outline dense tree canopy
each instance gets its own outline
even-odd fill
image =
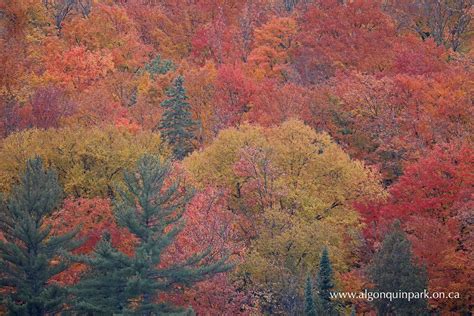
[[[40,158],[35,158],[27,162],[25,171],[21,178],[19,185],[14,187],[12,194],[8,200],[0,200],[2,216],[1,226],[3,238],[0,242],[0,261],[2,281],[2,286],[7,287],[8,290],[1,303],[6,304],[9,314],[30,315],[45,315],[59,312],[65,303],[66,294],[64,288],[50,282],[52,278],[66,269],[69,263],[65,257],[67,252],[76,248],[79,244],[73,240],[77,233],[77,229],[71,230],[63,234],[52,235],[51,225],[44,225],[45,220],[59,204],[61,200],[62,191],[58,183],[57,174],[53,171],[44,169]]]
[[[122,128],[107,127],[90,129],[83,128],[79,129],[66,128],[58,130],[51,129],[47,130],[30,129],[10,136],[2,141],[0,153],[2,167],[1,183],[2,189],[7,189],[18,180],[17,174],[21,171],[26,160],[37,155],[43,159],[46,165],[54,167],[58,171],[59,179],[64,187],[66,193],[76,196],[106,196],[111,194],[115,183],[121,179],[123,170],[128,167],[133,165],[142,154],[148,154],[166,157],[168,151],[165,146],[161,143],[159,135],[148,132],[136,134]]]
[[[423,308],[432,313],[473,313],[473,287],[468,281],[473,272],[473,90],[473,0],[143,0],[1,0],[0,5],[0,195],[5,215],[16,204],[30,160],[40,158],[44,171],[58,174],[52,192],[39,185],[35,195],[64,191],[53,207],[45,209],[38,232],[48,242],[75,230],[83,245],[73,249],[65,244],[55,250],[69,259],[82,258],[51,274],[37,278],[43,289],[52,287],[60,293],[71,292],[49,307],[39,304],[38,314],[75,308],[82,312],[114,312],[170,306],[190,307],[197,315],[230,314],[320,314],[326,302],[320,300],[318,278],[322,249],[328,249],[333,286],[325,292],[358,291],[374,288],[374,263],[379,277],[391,264],[381,256],[395,246],[403,252],[392,256],[409,268],[408,259],[426,268],[426,282],[419,285],[433,292],[459,293],[458,299],[431,298]],[[169,163],[163,189],[176,186],[177,197],[193,185],[196,194],[180,207],[181,228],[161,255],[148,262],[142,252],[151,244],[136,234],[136,227],[117,220],[124,211],[131,218],[143,215],[145,199],[155,205],[162,194],[142,185],[152,171],[133,169],[143,157]],[[194,265],[202,270],[225,257],[234,264],[234,268],[188,282],[176,282],[171,290],[157,291],[143,273],[175,266],[202,252],[210,256]],[[331,313],[351,314],[385,311],[383,304],[349,298],[331,300]],[[146,264],[133,292],[123,292],[119,285],[109,292],[105,285],[126,283],[131,263],[141,255]],[[23,306],[30,304],[31,292],[24,287],[16,295],[0,271],[0,294]],[[10,242],[7,229],[28,222],[28,210],[1,219],[0,242]],[[115,204],[128,189],[126,211]],[[401,222],[397,237],[389,232],[394,221]],[[0,315],[13,305],[1,302]],[[97,293],[89,290],[97,284],[104,285]],[[106,256],[118,259],[117,265],[105,260]],[[111,294],[108,299],[97,299],[97,295]],[[131,187],[129,182],[136,176],[140,179]],[[131,304],[121,302],[125,296],[132,299]],[[127,177],[124,170],[136,170]],[[392,284],[402,284],[400,276]]]
[[[379,185],[376,174],[359,162],[351,160],[326,134],[319,134],[299,121],[290,121],[277,127],[269,129],[247,126],[222,132],[208,148],[187,158],[184,163],[198,185],[217,185],[231,193],[230,207],[247,217],[251,226],[242,226],[242,234],[247,238],[251,249],[240,273],[247,275],[256,288],[263,287],[271,290],[283,300],[296,293],[286,293],[288,285],[297,283],[303,284],[308,272],[315,269],[321,251],[326,243],[330,244],[335,263],[341,272],[348,270],[355,260],[354,252],[360,241],[357,235],[360,228],[360,221],[356,211],[351,206],[353,202],[366,198],[372,199],[383,198],[385,192]]]

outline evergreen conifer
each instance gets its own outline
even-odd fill
[[[414,263],[411,249],[411,245],[404,232],[400,227],[400,222],[395,222],[391,232],[384,238],[381,248],[375,255],[372,263],[369,269],[369,275],[374,285],[374,291],[384,293],[390,293],[411,292],[422,293],[427,287],[427,280],[425,270]],[[373,301],[380,315],[394,314],[399,315],[424,315],[427,311],[427,302],[422,296],[418,299],[413,299],[409,301],[405,298],[385,299],[379,299]]]
[[[314,296],[311,279],[309,276],[306,281],[305,294],[305,315],[308,316],[316,316],[316,308],[314,300]]]
[[[173,86],[168,89],[167,93],[168,99],[162,102],[161,105],[164,109],[164,112],[158,126],[158,128],[163,138],[172,148],[174,157],[179,160],[183,159],[187,155],[192,152],[194,147],[193,142],[195,138],[194,132],[197,124],[192,118],[191,111],[191,107],[187,101],[187,98],[185,90],[183,86],[184,80],[182,76],[178,76],[174,82]]]
[[[333,278],[333,272],[327,248],[325,247],[322,252],[319,269],[318,278],[318,293],[322,311],[320,312],[325,315],[337,315],[334,304],[331,300],[331,293],[334,287]]]
[[[14,187],[8,199],[0,198],[0,205],[1,215],[0,226],[3,237],[0,241],[0,284],[5,294],[5,304],[10,314],[15,315],[30,315],[34,316],[58,313],[65,303],[66,295],[65,289],[50,281],[55,276],[66,269],[69,263],[64,254],[79,246],[79,242],[74,240],[77,230],[63,235],[52,235],[50,226],[44,224],[44,220],[57,208],[62,200],[62,191],[55,172],[50,170],[44,170],[41,159],[35,158],[27,162],[26,169],[18,186]]]
[[[186,309],[170,305],[165,302],[157,303],[158,294],[172,290],[174,285],[188,286],[231,268],[226,256],[208,263],[210,251],[205,251],[195,254],[183,262],[164,267],[159,267],[164,252],[173,242],[184,226],[183,214],[192,194],[191,189],[182,187],[179,180],[170,181],[171,166],[152,156],[145,156],[137,163],[137,170],[125,173],[125,189],[119,191],[114,207],[118,223],[129,230],[138,239],[133,257],[128,257],[116,250],[107,240],[103,240],[98,246],[93,257],[88,260],[91,272],[78,285],[75,292],[77,296],[78,308],[89,312],[112,311],[145,315],[161,315],[177,313],[189,313]],[[113,297],[90,299],[100,294],[107,294],[103,291],[110,287],[107,295]]]

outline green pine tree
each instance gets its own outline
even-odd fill
[[[127,284],[129,278],[133,273],[132,268],[132,259],[119,251],[112,246],[110,240],[110,235],[106,233],[96,247],[92,256],[85,256],[75,257],[76,261],[86,264],[91,267],[82,277],[79,283],[69,291],[75,296],[73,303],[75,311],[82,313],[97,314],[121,314],[127,310],[128,302]]]
[[[327,248],[325,247],[323,250],[320,262],[318,277],[318,292],[319,300],[321,307],[321,313],[325,315],[337,315],[334,304],[331,300],[331,293],[334,287],[333,278],[333,272]]]
[[[168,89],[167,93],[168,99],[162,102],[161,105],[165,110],[159,123],[158,128],[165,141],[171,146],[175,158],[181,160],[193,150],[193,141],[195,137],[194,133],[197,123],[193,120],[190,112],[191,108],[188,102],[185,90],[183,86],[184,80],[182,76],[178,76],[174,82],[173,86]]]
[[[136,236],[138,240],[134,256],[128,258],[116,250],[106,241],[102,241],[89,262],[90,268],[89,277],[79,283],[76,289],[80,309],[90,311],[112,311],[145,315],[161,315],[177,313],[189,314],[189,311],[166,303],[156,303],[158,293],[170,291],[177,284],[187,286],[210,277],[215,274],[229,270],[232,266],[226,263],[226,257],[208,264],[210,251],[198,253],[181,263],[177,263],[167,268],[158,268],[163,253],[174,241],[178,233],[184,228],[183,214],[192,194],[191,190],[182,187],[179,180],[170,182],[171,166],[151,156],[145,156],[137,163],[137,170],[125,173],[125,189],[118,192],[118,198],[113,202],[118,223]],[[113,298],[90,300],[101,291],[96,288],[112,286],[121,288],[109,291]]]
[[[162,59],[160,55],[157,55],[157,56],[144,66],[145,71],[147,71],[151,76],[153,78],[157,75],[161,75],[165,74],[171,70],[175,69],[175,66],[172,61],[166,59]]]
[[[316,308],[314,300],[314,296],[313,291],[311,279],[309,276],[306,281],[305,294],[305,315],[308,316],[316,316]]]
[[[393,227],[391,232],[384,238],[381,248],[375,255],[372,263],[369,269],[369,275],[374,285],[374,291],[379,292],[385,292],[398,293],[399,291],[406,292],[423,292],[427,287],[427,280],[425,270],[414,263],[411,249],[411,245],[404,232],[400,227],[400,223],[396,222]],[[427,303],[425,299],[422,298],[409,301],[405,299],[383,299],[373,300],[379,315],[385,315],[389,314],[400,315],[423,315],[427,313]]]
[[[351,311],[350,316],[356,316],[356,309],[354,304],[351,309]]]
[[[44,170],[40,157],[27,161],[26,169],[18,186],[14,187],[7,201],[0,197],[1,218],[0,225],[4,240],[0,240],[0,284],[7,295],[5,296],[8,312],[13,315],[43,315],[57,313],[64,305],[66,296],[65,289],[53,283],[47,283],[50,279],[68,267],[68,261],[65,257],[66,252],[78,247],[79,243],[73,240],[78,230],[63,235],[51,236],[51,227],[44,224],[44,219],[52,213],[59,205],[62,200],[62,191],[54,171]]]

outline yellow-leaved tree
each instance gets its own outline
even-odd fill
[[[161,141],[158,133],[144,132],[132,133],[127,129],[110,126],[103,128],[70,128],[41,130],[37,129],[30,129],[11,135],[0,142],[0,192],[8,191],[12,185],[18,182],[18,176],[24,168],[27,159],[37,156],[41,157],[48,168],[53,168],[57,170],[60,181],[64,188],[66,194],[80,197],[106,196],[112,194],[113,187],[122,180],[123,170],[132,167],[143,153],[163,157],[168,157],[169,153],[166,147]]]
[[[292,313],[292,306],[299,309],[305,277],[316,274],[322,249],[328,247],[336,274],[349,271],[357,261],[357,249],[361,242],[360,231],[363,225],[357,213],[353,208],[353,203],[362,199],[376,199],[385,197],[378,173],[366,167],[362,162],[351,159],[327,134],[318,133],[298,120],[293,120],[273,128],[264,128],[246,125],[240,128],[222,131],[209,147],[188,157],[183,163],[197,186],[217,186],[227,190],[231,211],[242,213],[248,217],[250,225],[243,227],[249,248],[245,263],[239,267],[238,272],[261,298],[261,303],[264,309],[267,302],[271,313],[279,310]]]

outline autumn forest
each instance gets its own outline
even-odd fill
[[[431,315],[471,315],[474,311],[474,179],[473,114],[474,0],[0,0],[0,315]],[[409,299],[386,297],[387,293],[415,295]],[[359,296],[368,292],[374,299]]]

